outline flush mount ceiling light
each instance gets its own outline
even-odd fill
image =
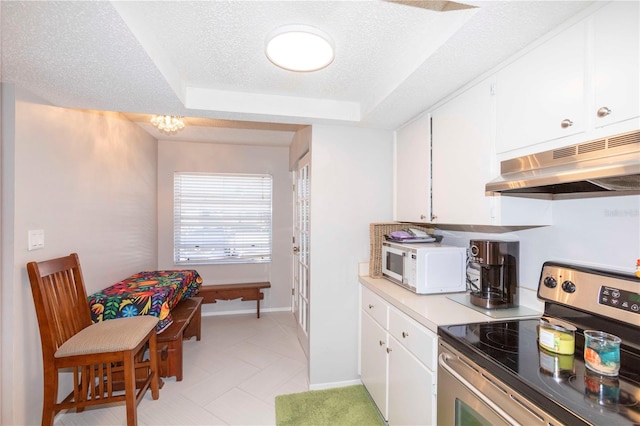
[[[178,116],[164,115],[153,115],[150,121],[156,127],[162,132],[168,134],[173,134],[183,129],[184,127],[184,123],[183,118]]]
[[[275,30],[266,38],[265,53],[269,60],[277,66],[290,71],[305,72],[316,71],[325,68],[334,60],[334,45],[328,34],[316,28],[306,25],[286,25]]]

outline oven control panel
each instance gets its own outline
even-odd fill
[[[599,294],[599,303],[605,305],[632,312],[640,313],[640,294],[607,286],[601,286]]]
[[[640,320],[640,279],[632,275],[628,275],[581,266],[563,264],[554,262],[545,262],[542,271],[538,287],[538,298],[545,301],[565,305],[637,326]]]

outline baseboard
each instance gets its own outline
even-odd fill
[[[201,316],[205,317],[208,316],[234,315],[243,314],[251,314],[255,315],[256,311],[255,306],[253,309],[239,310],[226,311],[206,312],[203,310]],[[260,311],[261,313],[270,312],[292,312],[292,309],[290,307],[276,308],[265,308],[267,309],[261,307]]]
[[[317,384],[309,386],[309,390],[321,390],[335,388],[350,386],[357,385],[361,385],[362,383],[360,379],[355,379],[353,380],[346,381],[327,383]]]

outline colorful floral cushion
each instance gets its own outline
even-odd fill
[[[157,329],[158,333],[164,330],[173,322],[170,311],[183,299],[197,295],[203,280],[195,270],[164,270],[162,271],[143,271],[89,296],[89,303],[93,322],[139,315],[152,315],[159,318]]]

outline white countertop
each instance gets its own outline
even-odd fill
[[[493,318],[448,298],[449,294],[427,295],[420,295],[412,292],[383,278],[374,278],[367,276],[359,276],[359,282],[366,287],[409,316],[435,333],[437,333],[437,327],[444,325],[462,324],[478,322],[503,321],[516,318],[523,319],[522,314],[514,317]],[[540,317],[542,312],[536,312],[530,317]]]

